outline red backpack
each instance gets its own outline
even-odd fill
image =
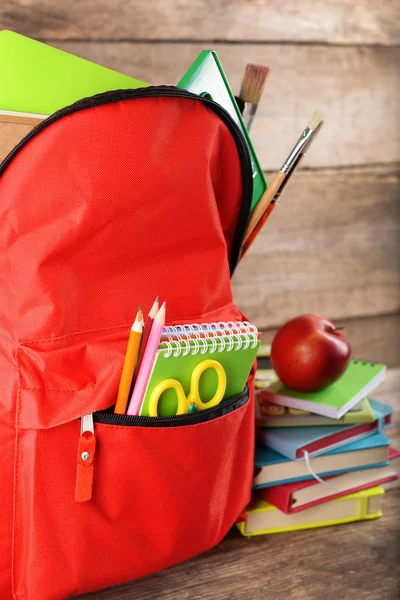
[[[0,599],[57,600],[144,576],[210,549],[223,538],[249,500],[253,465],[253,395],[252,380],[240,396],[214,409],[213,418],[205,421],[200,414],[170,419],[118,416],[109,409],[115,402],[128,335],[139,303],[148,309],[157,293],[167,302],[167,324],[243,320],[232,298],[230,278],[237,262],[250,209],[252,190],[251,166],[246,143],[235,123],[220,105],[177,88],[161,86],[137,90],[111,92],[86,99],[56,113],[32,130],[0,165],[0,291],[0,446],[2,461],[0,493]],[[83,469],[79,448],[82,416],[93,413],[96,452],[87,466],[93,474],[92,498],[87,502],[75,502],[76,473]]]

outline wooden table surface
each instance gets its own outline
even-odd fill
[[[232,529],[219,546],[200,556],[143,579],[90,594],[79,596],[80,600],[301,600],[377,600],[397,600],[400,596],[400,487],[386,492],[383,498],[383,515],[381,519],[318,529],[249,538],[242,537],[236,528]],[[395,426],[387,432],[395,447],[400,448],[400,369],[390,369],[385,382],[374,393],[375,398],[394,406],[394,416]]]

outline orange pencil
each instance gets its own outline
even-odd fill
[[[137,357],[142,336],[143,326],[144,322],[141,307],[139,307],[136,317],[131,329],[126,352],[120,381],[117,399],[114,411],[115,414],[125,414],[127,406],[131,384],[135,367]]]

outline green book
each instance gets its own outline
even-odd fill
[[[261,392],[262,398],[271,403],[307,411],[335,419],[339,419],[373,391],[385,378],[386,365],[357,360],[352,360],[343,375],[331,385],[317,392],[299,392],[286,387],[279,381],[269,386]]]
[[[142,87],[150,85],[143,82],[55,48],[11,31],[3,30],[0,34],[0,109],[4,110],[48,115],[83,98],[107,91]]]
[[[250,344],[247,336],[220,337],[216,346],[214,339],[202,339],[199,344],[193,341],[187,342],[174,342],[171,349],[168,343],[160,344],[146,390],[140,412],[141,416],[149,416],[149,403],[152,392],[159,383],[166,379],[176,379],[182,386],[187,397],[189,393],[192,373],[195,367],[204,360],[211,359],[218,361],[224,369],[226,374],[226,389],[223,401],[242,392],[257,354],[260,343],[256,336]],[[217,375],[215,369],[208,369],[201,375],[199,387],[199,394],[202,401],[206,404],[214,395],[217,388]],[[162,394],[158,406],[158,415],[163,416],[176,415],[177,398],[174,390],[169,389]]]
[[[266,190],[267,184],[261,166],[258,160],[249,135],[236,101],[216,52],[207,50],[201,52],[195,61],[177,84],[177,87],[190,91],[198,95],[210,98],[221,105],[230,115],[237,124],[246,140],[249,149],[252,166],[253,178],[253,192],[251,210],[252,212]]]

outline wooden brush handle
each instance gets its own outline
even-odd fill
[[[252,232],[256,227],[262,217],[268,206],[271,203],[286,177],[287,174],[282,172],[283,171],[278,171],[273,180],[267,189],[264,193],[261,199],[255,208],[252,214],[248,225],[245,234],[244,243],[246,243],[249,237]]]
[[[257,236],[262,227],[274,208],[275,206],[275,200],[272,200],[269,204],[261,217],[255,227],[247,238],[243,245],[241,254],[239,259],[241,260]]]

